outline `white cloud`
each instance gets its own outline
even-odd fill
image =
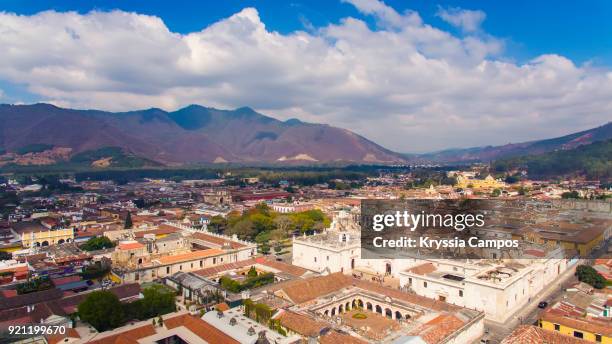
[[[477,10],[467,10],[459,8],[447,8],[439,7],[437,14],[441,19],[465,32],[470,32],[468,33],[479,31],[481,23],[486,19],[486,15],[483,11]]]
[[[512,63],[504,56],[503,42],[484,33],[460,37],[424,23],[415,12],[400,13],[378,1],[351,0],[362,14],[374,16],[379,24],[376,29],[369,28],[361,18],[345,18],[334,24],[312,30],[282,34],[267,29],[254,8],[247,8],[200,31],[183,34],[172,33],[158,17],[123,12],[59,13],[51,11],[28,16],[0,13],[0,46],[4,47],[0,65],[0,78],[6,82],[22,85],[41,99],[71,107],[116,110],[157,107],[170,110],[193,103],[226,108],[246,105],[280,118],[298,117],[303,120],[327,123],[351,129],[396,151],[425,151],[449,147],[504,143],[552,136],[588,128],[609,121],[612,105],[612,73],[577,65],[563,56],[553,55],[540,56],[525,64]]]

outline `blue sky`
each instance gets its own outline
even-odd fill
[[[455,1],[409,0],[387,0],[386,4],[401,12],[410,9],[417,11],[428,23],[452,30],[450,26],[435,15],[439,7],[455,7],[484,11],[488,17],[482,26],[486,32],[507,40],[510,46],[509,55],[521,62],[541,54],[554,53],[563,55],[578,63],[590,62],[596,65],[612,66],[612,1],[600,0],[573,1],[531,0],[497,1],[485,0]],[[343,17],[358,15],[358,11],[350,4],[328,0],[298,1],[269,0],[257,1],[202,1],[132,0],[128,1],[114,0],[90,1],[67,0],[61,1],[37,0],[3,0],[0,4],[0,10],[22,14],[31,14],[47,10],[88,12],[92,10],[109,10],[118,9],[159,16],[172,31],[185,33],[199,30],[246,7],[255,7],[269,29],[285,33],[304,29],[304,23],[308,22],[317,27],[332,23]]]
[[[66,107],[121,111],[155,107],[172,110],[194,103],[221,108],[248,106],[281,120],[292,118],[334,125],[351,130],[398,152],[422,152],[454,147],[494,145],[553,137],[599,126],[612,118],[612,1],[428,1],[424,0],[256,1],[88,1],[0,0],[0,103],[46,102]]]

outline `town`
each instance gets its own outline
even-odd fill
[[[366,173],[344,173],[226,169],[204,179],[142,176],[123,178],[88,175],[38,175],[6,174],[0,177],[2,217],[0,224],[0,329],[4,338],[30,343],[475,343],[612,343],[612,253],[608,247],[612,232],[612,209],[610,185],[582,180],[554,181],[512,177],[493,176],[477,165],[454,170],[431,167],[392,166],[368,168]],[[489,256],[479,259],[448,259],[404,257],[369,259],[362,255],[360,218],[362,200],[390,200],[419,199],[437,200],[452,199],[538,200],[555,206],[553,210],[519,209],[506,221],[479,228],[483,237],[504,241],[519,238],[535,245],[520,257]],[[62,329],[25,338],[13,333],[14,327],[37,325]],[[557,255],[561,249],[572,254]]]

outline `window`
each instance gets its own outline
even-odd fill
[[[182,265],[179,265],[179,270],[182,270]]]
[[[200,267],[203,267],[203,262],[201,259],[199,263]]]
[[[314,258],[314,262],[316,263],[317,262],[317,258],[315,256]]]
[[[326,257],[327,261],[329,261],[329,256]]]
[[[583,338],[583,336],[584,336],[582,332],[576,331],[574,331],[573,335],[575,336],[573,337],[579,338]]]
[[[410,285],[412,285],[412,278],[409,278],[408,283]]]
[[[463,290],[459,290],[459,296],[462,297],[463,297]]]
[[[216,258],[213,258],[213,265],[216,264]]]
[[[170,267],[166,267],[166,273],[169,274],[170,272]]]
[[[595,341],[598,342],[602,342],[602,335],[598,334],[595,334]]]
[[[560,325],[558,324],[554,324],[554,330],[556,331],[560,331]]]
[[[425,288],[427,288],[427,282],[423,282],[424,289]]]

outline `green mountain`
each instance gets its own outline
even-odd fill
[[[580,176],[597,180],[608,181],[612,179],[612,140],[605,140],[586,145],[582,145],[572,149],[566,150],[561,150],[535,155],[529,155],[517,157],[501,159],[493,162],[491,167],[498,172],[506,172],[515,169],[526,169],[531,178],[549,178],[563,176]]]

